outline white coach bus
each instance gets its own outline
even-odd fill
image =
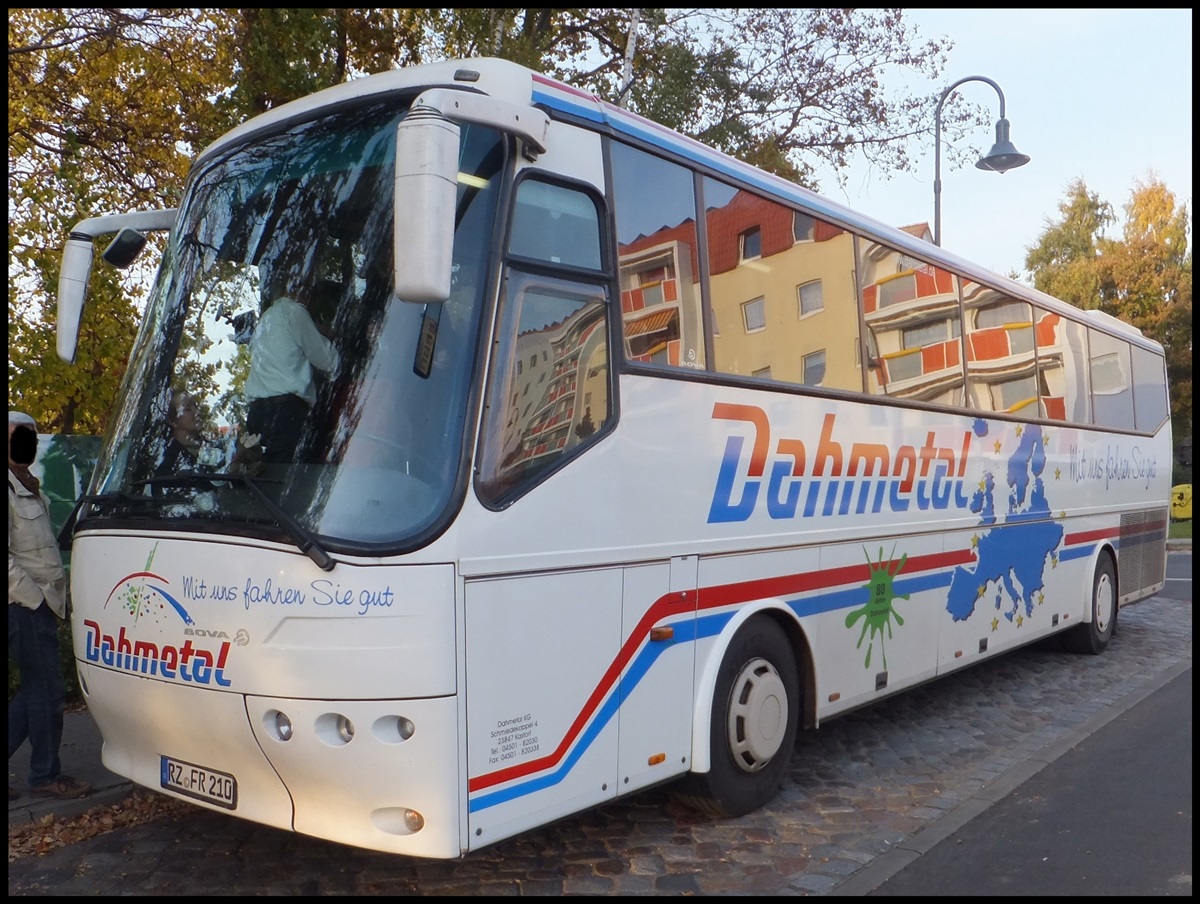
[[[93,480],[63,538],[71,540],[74,649],[86,701],[103,735],[105,767],[142,785],[263,824],[379,851],[445,859],[670,779],[686,800],[714,815],[742,815],[773,798],[802,728],[1053,634],[1078,651],[1101,653],[1117,626],[1119,608],[1163,587],[1171,444],[1163,349],[1129,326],[1051,298],[557,81],[505,61],[472,58],[356,79],[283,106],[239,126],[198,156],[177,210],[102,215],[78,224],[66,244],[59,302],[59,355],[74,361],[95,237],[118,233],[104,257],[127,265],[151,229],[168,232],[164,255]],[[249,431],[249,387],[271,303],[296,300],[333,345],[335,364],[286,401],[295,414]],[[193,420],[182,451],[174,448],[185,407]]]

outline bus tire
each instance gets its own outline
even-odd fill
[[[1075,626],[1063,635],[1063,647],[1070,652],[1097,655],[1103,652],[1107,647],[1116,627],[1119,605],[1118,588],[1114,564],[1109,554],[1102,553],[1096,565],[1091,594],[1091,618],[1089,622]]]
[[[679,796],[684,803],[710,815],[726,817],[745,815],[774,799],[793,753],[800,711],[798,670],[794,652],[782,628],[768,617],[753,617],[738,629],[726,651],[717,676],[710,719],[710,771],[686,776]]]

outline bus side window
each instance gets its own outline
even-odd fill
[[[1166,392],[1167,380],[1165,373],[1165,359],[1137,346],[1131,346],[1136,422],[1137,429],[1141,431],[1154,432],[1169,415],[1169,405]]]
[[[602,264],[598,212],[592,199],[581,191],[533,179],[526,179],[519,184],[516,196],[509,249],[511,254],[559,266],[564,265],[598,271]]]
[[[1086,341],[1085,328],[1078,322],[1034,306],[1035,335],[1037,347],[1040,391],[1042,395],[1042,414],[1049,419],[1084,424],[1090,423],[1086,359]]]
[[[972,404],[980,410],[1012,413],[1034,418],[1042,416],[1041,409],[1046,406],[1054,410],[1056,419],[1062,419],[1057,398],[1049,399],[1040,382],[1036,366],[1033,317],[1031,306],[968,280],[964,286],[967,368]]]
[[[609,423],[612,411],[609,394],[607,307],[608,294],[604,286],[526,273],[513,268],[508,271],[496,348],[488,384],[488,411],[481,440],[477,491],[485,504],[503,506],[546,476]]]
[[[1130,361],[1130,348],[1128,342],[1093,329],[1089,329],[1090,377],[1093,404],[1094,420],[1097,426],[1131,430],[1135,428],[1134,407],[1134,394]]]
[[[864,321],[868,335],[869,363],[868,391],[873,394],[959,406],[965,405],[959,290],[959,277],[943,268],[878,242],[861,241],[859,265]]]
[[[805,211],[792,208],[707,176],[703,181],[707,246],[706,259],[713,318],[713,369],[721,373],[814,387],[862,392],[863,385],[858,308],[855,289],[855,255],[853,234]]]
[[[611,145],[613,191],[617,228],[617,243],[620,272],[621,313],[625,358],[633,362],[704,370],[706,361],[699,275],[694,181],[691,170],[615,141]]]

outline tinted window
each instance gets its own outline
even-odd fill
[[[980,410],[1016,413],[1029,417],[1040,417],[1040,397],[1045,393],[1039,392],[1031,305],[970,281],[964,283],[964,308],[967,327],[966,350],[971,404]]]
[[[513,218],[510,249],[513,254],[554,264],[598,270],[601,266],[599,219],[595,204],[587,194],[576,190],[527,178],[518,187]]]
[[[1148,350],[1132,346],[1131,351],[1136,413],[1136,425],[1139,430],[1154,431],[1168,417],[1168,404],[1165,374],[1165,362],[1163,358]]]
[[[611,415],[608,390],[607,295],[603,287],[510,271],[502,304],[501,327],[489,382],[489,405],[482,445],[478,492],[485,501],[496,504],[541,478],[558,464],[566,454],[606,425]]]
[[[701,314],[694,180],[690,170],[616,142],[611,147],[620,276],[622,321],[626,357],[632,361],[703,369],[705,365],[703,320]]]
[[[859,320],[854,283],[854,239],[845,230],[767,199],[707,177],[703,181],[707,243],[707,262],[714,334],[712,370],[747,377],[769,372],[774,381],[862,391],[862,376],[853,341],[829,343],[830,336],[857,341]],[[805,376],[805,357],[825,351],[824,370],[819,382]],[[748,236],[753,235],[758,258],[743,263]],[[796,241],[801,234],[812,240]]]
[[[1133,388],[1129,345],[1124,341],[1089,328],[1090,375],[1095,423],[1101,426],[1122,429],[1135,429]]]
[[[1035,307],[1035,330],[1040,377],[1043,415],[1051,419],[1082,423],[1090,423],[1090,394],[1088,390],[1088,373],[1086,349],[1086,329],[1080,323]]]
[[[965,404],[958,288],[958,278],[948,271],[884,245],[863,240],[860,244],[860,273],[869,357],[868,389],[873,393],[957,405]]]

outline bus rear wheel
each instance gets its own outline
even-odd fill
[[[1063,647],[1070,652],[1097,655],[1103,652],[1107,647],[1116,627],[1119,604],[1118,588],[1115,569],[1112,559],[1108,554],[1102,553],[1096,565],[1091,596],[1091,621],[1075,626],[1063,635]]]
[[[683,802],[701,811],[720,817],[739,816],[757,809],[775,797],[793,752],[800,710],[798,673],[795,654],[783,630],[772,619],[760,616],[749,619],[734,635],[718,672],[710,718],[710,771],[687,776],[678,795]]]

